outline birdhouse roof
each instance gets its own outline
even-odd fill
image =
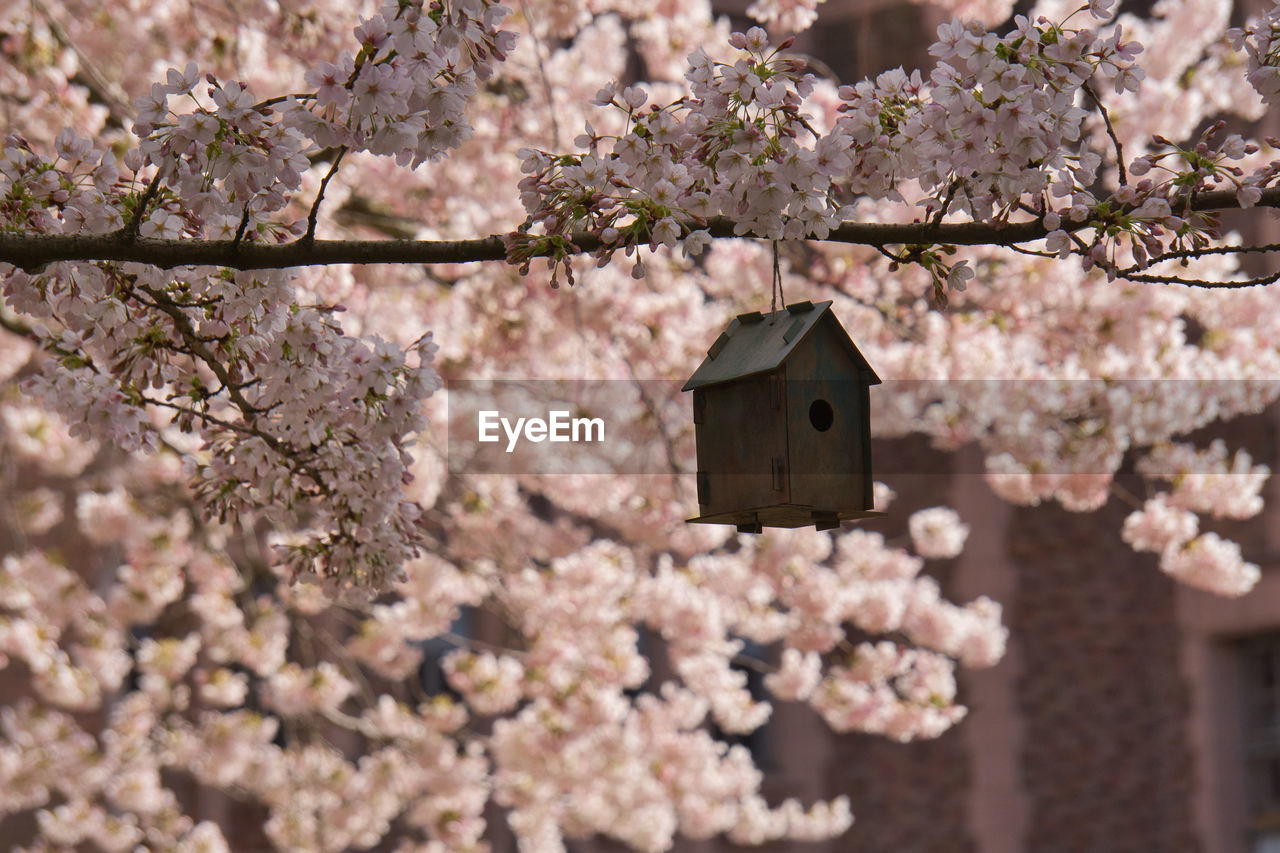
[[[707,357],[682,388],[686,391],[775,370],[822,322],[829,322],[861,371],[869,376],[869,384],[879,384],[880,380],[830,310],[831,300],[814,304],[806,301],[790,305],[780,311],[768,313],[754,312],[737,316],[710,347]]]

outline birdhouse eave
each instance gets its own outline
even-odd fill
[[[806,302],[792,304],[782,310],[766,314],[755,312],[738,316],[730,323],[709,349],[707,357],[681,389],[687,391],[766,373],[778,368],[804,339],[822,322],[829,321],[839,333],[839,337],[858,366],[859,375],[868,385],[881,384],[879,378],[830,310],[831,300],[815,304]]]

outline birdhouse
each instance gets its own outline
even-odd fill
[[[791,528],[813,525],[820,530],[838,527],[841,521],[884,515],[874,510],[870,447],[869,386],[881,382],[830,310],[831,301],[813,304],[805,300],[771,313],[753,312],[737,316],[711,346],[705,360],[682,389],[693,391],[699,515],[690,522],[735,524],[740,532],[760,533],[765,526]]]

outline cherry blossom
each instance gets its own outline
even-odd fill
[[[952,509],[945,507],[934,507],[913,513],[908,522],[909,529],[916,551],[922,556],[932,558],[947,558],[956,556],[962,552],[970,528],[961,522],[958,514]]]

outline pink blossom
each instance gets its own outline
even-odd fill
[[[1225,596],[1239,596],[1249,591],[1261,577],[1259,567],[1242,559],[1239,545],[1210,532],[1202,534],[1184,545],[1172,544],[1161,553],[1160,567],[1163,571],[1191,586]]]
[[[821,675],[821,663],[817,653],[811,652],[803,655],[793,647],[783,650],[781,666],[777,672],[765,677],[765,686],[778,698],[791,701],[805,701],[819,682]]]
[[[1124,522],[1123,539],[1136,550],[1160,553],[1171,547],[1179,547],[1194,538],[1198,530],[1198,520],[1196,515],[1188,510],[1169,505],[1167,501],[1168,495],[1163,493],[1146,501],[1142,510],[1132,513]]]
[[[287,664],[267,679],[267,697],[273,708],[281,714],[287,716],[296,716],[313,711],[331,711],[339,707],[355,689],[355,685],[348,679],[330,662],[322,661],[313,668],[307,669],[293,663]]]
[[[913,543],[918,553],[927,558],[951,558],[957,556],[962,551],[969,532],[969,526],[961,522],[958,514],[952,509],[945,507],[936,507],[912,513],[908,524]]]
[[[499,714],[512,710],[522,697],[521,682],[524,676],[524,669],[518,660],[509,656],[496,656],[489,652],[471,653],[458,650],[449,654],[443,661],[443,667],[451,685],[465,697],[469,705],[479,713],[485,715]]]

